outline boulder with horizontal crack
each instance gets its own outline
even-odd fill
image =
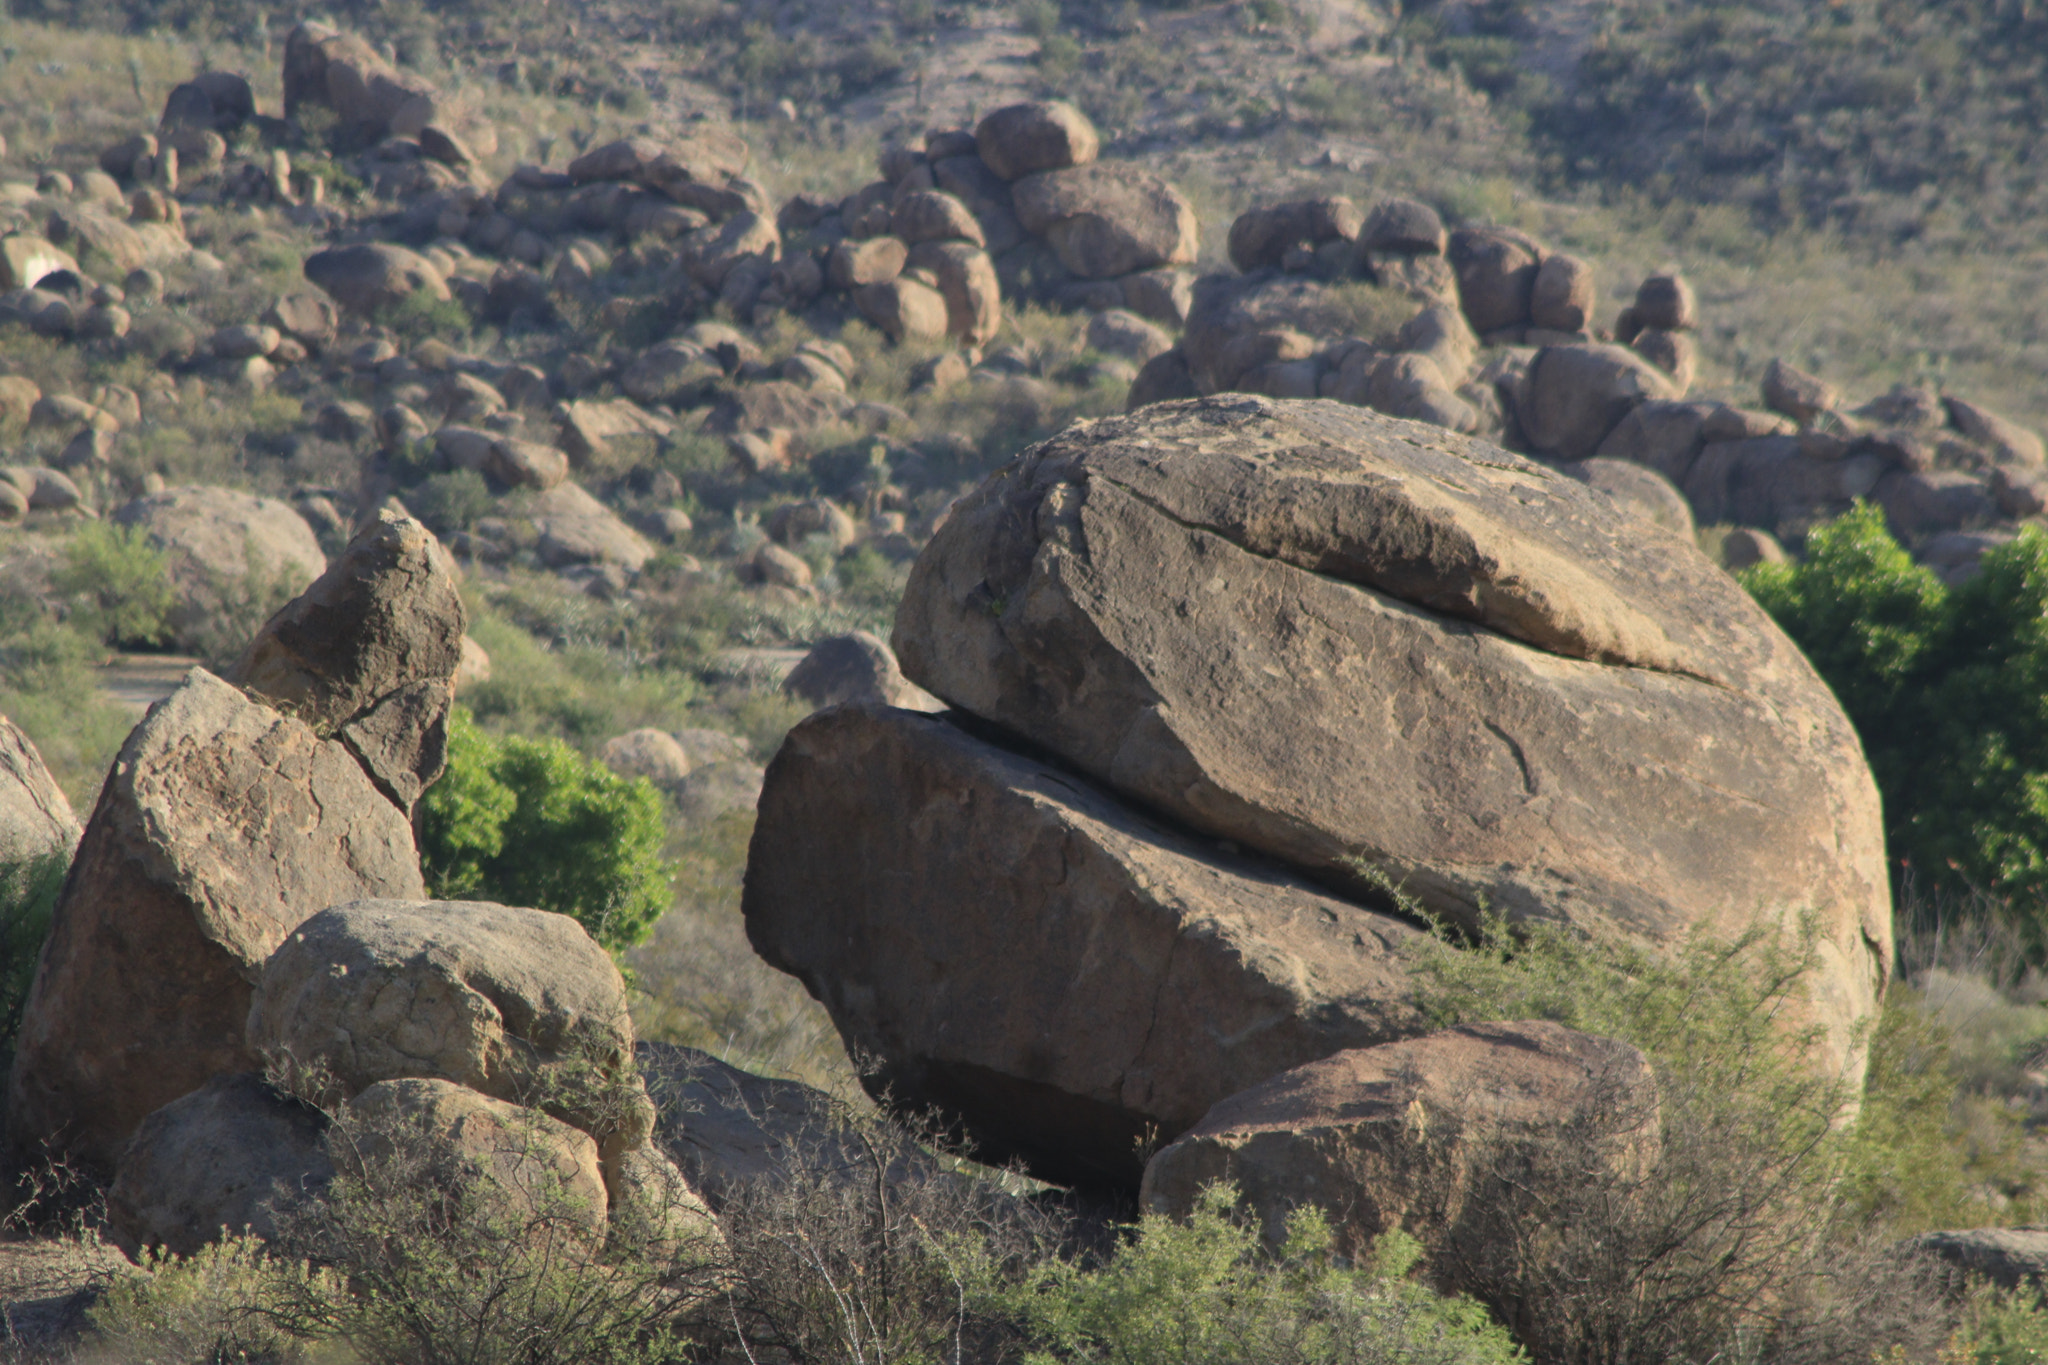
[[[799,977],[828,1008],[850,1049],[882,1061],[870,1084],[914,1108],[934,1104],[962,1117],[987,1160],[1025,1159],[1048,1179],[1131,1186],[1140,1174],[1136,1143],[1150,1131],[1173,1137],[1224,1096],[1308,1059],[1420,1032],[1403,969],[1420,931],[1397,918],[1333,897],[1269,861],[1231,853],[1147,819],[1089,781],[935,717],[858,702],[823,711],[796,727],[771,765],[759,806],[742,903],[751,942],[769,962]]]
[[[1655,947],[1813,914],[1818,940],[1809,996],[1833,1061],[1861,1076],[1860,1026],[1873,1014],[1889,969],[1891,920],[1877,796],[1855,732],[1809,663],[1737,585],[1681,537],[1651,532],[1608,498],[1563,474],[1470,439],[1334,404],[1220,398],[1159,405],[1077,427],[1029,451],[958,504],[913,568],[892,641],[907,677],[943,700],[1159,815],[1369,897],[1388,880],[1455,925],[1474,926],[1482,905]]]

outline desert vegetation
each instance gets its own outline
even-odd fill
[[[0,56],[0,977],[15,1185],[0,1244],[1,1353],[76,1361],[541,1362],[1966,1362],[2017,1365],[2048,1352],[2037,1228],[2048,1215],[2048,771],[2039,177],[2030,164],[2044,21],[2025,1],[1008,3],[328,5],[311,28],[262,6],[165,0],[17,0]],[[1446,488],[1422,567],[1388,567],[1315,520],[1246,516],[1329,439],[1400,486]],[[310,1019],[387,1042],[348,979],[461,1000],[476,1041],[400,1067],[317,1049]],[[1614,1048],[1533,1146],[1487,1067],[1564,1037]],[[1418,1090],[1391,1133],[1308,1103],[1328,1061],[1386,1055]],[[1274,486],[1210,467],[1146,486],[1147,440],[1201,454],[1234,421],[1282,433]],[[1461,694],[1449,639],[1540,659],[1499,714]],[[1389,518],[1346,470],[1313,474],[1341,518]],[[78,1023],[94,992],[134,1003],[123,1040]],[[1176,1188],[1163,1173],[1206,1141],[1228,1176]],[[1430,559],[1468,533],[1509,575]]]

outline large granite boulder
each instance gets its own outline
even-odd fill
[[[311,22],[302,22],[287,36],[283,64],[283,104],[286,118],[296,118],[315,106],[332,109],[347,137],[366,145],[388,136],[415,137],[441,114],[443,102],[435,86],[419,76],[397,69],[360,37]]]
[[[830,637],[815,644],[783,681],[782,692],[819,709],[857,700],[921,711],[943,710],[943,704],[907,681],[887,644],[867,631],[854,631],[847,635]]]
[[[963,1117],[986,1159],[1024,1158],[1049,1179],[1132,1186],[1140,1173],[1136,1144],[1148,1131],[1175,1136],[1221,1098],[1305,1060],[1420,1032],[1403,969],[1419,929],[1327,894],[1268,862],[1233,854],[1153,823],[1068,772],[1011,752],[933,716],[854,703],[817,714],[794,729],[769,768],[754,832],[742,905],[751,942],[769,962],[799,977],[828,1008],[850,1048],[883,1061],[871,1083],[912,1107],[935,1103]]]
[[[145,1116],[222,1074],[260,1068],[243,1038],[254,979],[261,965],[302,921],[328,904],[367,897],[424,896],[412,831],[404,813],[379,791],[344,744],[197,669],[134,730],[118,756],[83,836],[28,1000],[9,1084],[7,1136],[14,1153],[65,1155],[93,1174],[108,1174]]]
[[[1193,263],[1199,251],[1198,223],[1191,205],[1173,186],[1151,173],[1129,165],[1094,164],[1032,174],[1010,186],[1016,214],[1028,232],[1045,236],[1064,267],[1082,279],[1106,279],[1161,266]]]
[[[280,1216],[322,1191],[333,1175],[326,1147],[327,1118],[320,1111],[274,1089],[258,1075],[245,1073],[219,1076],[147,1117],[121,1158],[118,1175],[107,1194],[107,1214],[115,1242],[132,1256],[153,1248],[186,1257],[226,1234],[249,1232],[268,1240],[277,1234]]]
[[[507,1102],[537,1105],[595,1138],[608,1158],[643,1143],[652,1125],[652,1112],[632,1071],[633,1035],[623,980],[608,954],[570,916],[477,902],[411,900],[362,900],[322,910],[292,932],[263,965],[247,1018],[248,1046],[271,1061],[331,1082],[345,1098],[383,1081],[412,1077],[446,1079]]]
[[[241,646],[242,640],[223,637],[239,606],[283,582],[296,592],[326,571],[326,559],[310,526],[289,503],[236,490],[204,486],[179,486],[137,498],[120,507],[111,518],[119,525],[137,528],[152,547],[163,553],[177,600],[167,619],[173,644],[203,655],[224,645]]]
[[[1147,1212],[1185,1218],[1206,1185],[1231,1181],[1275,1250],[1285,1243],[1287,1216],[1298,1207],[1323,1208],[1345,1254],[1365,1254],[1381,1234],[1400,1227],[1425,1236],[1430,1268],[1447,1290],[1480,1289],[1459,1277],[1517,1249],[1517,1217],[1532,1207],[1558,1207],[1589,1188],[1622,1195],[1641,1188],[1661,1149],[1659,1100],[1651,1064],[1635,1047],[1542,1021],[1469,1025],[1378,1047],[1348,1051],[1291,1070],[1219,1103],[1190,1131],[1152,1157],[1145,1170],[1140,1206]]]
[[[0,877],[6,876],[8,868],[53,854],[67,858],[79,840],[80,828],[67,798],[45,766],[29,737],[5,716],[0,716]]]
[[[1814,914],[1819,960],[1809,991],[1836,1063],[1861,1076],[1860,1025],[1874,1013],[1890,962],[1891,917],[1877,796],[1855,733],[1813,668],[1735,582],[1679,537],[1653,532],[1585,484],[1480,442],[1345,406],[1234,398],[1163,404],[1082,426],[1033,448],[958,504],[913,569],[892,640],[906,676],[941,698],[1185,827],[1256,850],[1365,898],[1389,880],[1453,924],[1474,926],[1483,906],[1654,946]]]
[[[1099,150],[1099,136],[1087,117],[1071,104],[1063,101],[1021,103],[1000,108],[981,118],[975,130],[975,146],[983,163],[1001,180],[1014,181],[1031,173],[1081,166],[1094,162]]]
[[[429,530],[403,513],[386,510],[365,525],[326,573],[264,625],[227,677],[346,743],[390,798],[408,812],[445,765],[446,727],[467,619],[453,565]]]

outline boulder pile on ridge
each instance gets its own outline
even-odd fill
[[[1177,1137],[1217,1100],[1316,1057],[1418,1034],[1402,960],[1415,931],[1381,889],[1392,883],[1452,924],[1475,926],[1482,904],[1653,947],[1816,911],[1820,959],[1808,1000],[1832,1061],[1860,1076],[1859,1027],[1875,1010],[1889,964],[1890,910],[1876,795],[1855,734],[1814,670],[1733,581],[1680,537],[1653,532],[1581,481],[1454,434],[1348,407],[1238,397],[1172,404],[1077,427],[1029,451],[959,504],[912,571],[893,640],[906,677],[955,708],[945,720],[853,705],[799,725],[769,768],[743,902],[751,941],[827,1004],[849,1044],[878,1056],[899,1100],[940,1105],[1049,1174],[1134,1183],[1133,1133]]]

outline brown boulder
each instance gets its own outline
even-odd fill
[[[895,237],[910,245],[927,242],[964,241],[978,247],[986,246],[986,238],[980,225],[964,203],[949,193],[933,190],[923,190],[904,195],[894,205],[891,217],[891,231]]]
[[[303,270],[307,279],[328,293],[342,307],[361,313],[374,313],[419,293],[443,302],[452,297],[442,272],[425,258],[405,248],[385,243],[367,243],[326,249],[307,258]]]
[[[1504,228],[1470,228],[1451,233],[1446,254],[1456,274],[1462,307],[1474,331],[1482,335],[1502,329],[1523,326],[1529,323],[1536,281],[1542,257],[1541,248],[1524,234]]]
[[[944,710],[943,704],[906,680],[889,645],[867,631],[857,631],[817,642],[782,682],[782,691],[818,710],[855,701],[926,712]]]
[[[1529,321],[1533,326],[1563,332],[1574,333],[1586,331],[1597,309],[1597,282],[1590,264],[1574,256],[1557,254],[1545,259],[1537,270],[1533,288]]]
[[[1380,202],[1375,206],[1358,235],[1361,248],[1368,252],[1413,255],[1440,255],[1445,251],[1448,237],[1441,219],[1435,210],[1415,200],[1398,198]]]
[[[1212,399],[1103,419],[1037,446],[957,505],[912,570],[892,640],[907,677],[954,706],[986,719],[1186,825],[1369,893],[1359,862],[1404,886],[1435,914],[1471,926],[1483,901],[1511,916],[1539,915],[1654,945],[1812,910],[1822,938],[1813,1004],[1843,1062],[1887,975],[1890,914],[1877,799],[1853,729],[1803,657],[1738,586],[1680,538],[1650,535],[1606,499],[1563,475],[1447,432],[1419,442],[1413,428],[1343,405]]]
[[[1640,286],[1633,307],[1634,318],[1640,327],[1672,331],[1691,330],[1697,326],[1697,304],[1692,286],[1681,276],[1668,274],[1647,277]]]
[[[1764,373],[1761,384],[1761,395],[1766,406],[1804,425],[1840,406],[1840,392],[1818,377],[1798,369],[1779,358],[1774,358]]]
[[[68,860],[80,837],[80,828],[69,801],[44,764],[29,737],[4,715],[0,715],[0,882],[11,867],[54,854]]]
[[[533,497],[527,512],[539,536],[535,548],[543,562],[555,569],[584,564],[616,564],[636,574],[654,554],[654,547],[603,503],[574,481],[565,481]]]
[[[1285,1243],[1287,1214],[1299,1206],[1325,1209],[1344,1254],[1364,1255],[1381,1234],[1400,1227],[1420,1237],[1440,1288],[1463,1291],[1482,1287],[1461,1276],[1515,1245],[1514,1211],[1564,1202],[1591,1185],[1640,1186],[1661,1149],[1656,1081],[1647,1059],[1633,1047],[1545,1021],[1471,1025],[1313,1061],[1220,1102],[1193,1130],[1155,1155],[1146,1167],[1140,1206],[1147,1213],[1185,1218],[1209,1183],[1231,1181],[1275,1250]]]
[[[2038,469],[2048,458],[2048,448],[2038,434],[1986,408],[1959,398],[1949,397],[1944,400],[1952,423],[1964,436],[1988,448],[1999,462]]]
[[[1092,124],[1077,108],[1063,101],[1021,103],[998,109],[983,117],[973,132],[980,160],[1000,179],[1012,182],[1033,173],[1088,165],[1099,153],[1099,138]]]
[[[937,289],[909,278],[900,277],[886,282],[866,286],[854,291],[853,299],[861,314],[892,342],[901,342],[907,338],[932,339],[948,335],[951,317],[945,296]]]
[[[1355,205],[1346,197],[1338,196],[1253,208],[1240,215],[1230,227],[1227,250],[1232,264],[1245,274],[1261,268],[1280,267],[1289,249],[1298,245],[1316,246],[1334,240],[1350,241],[1358,236],[1363,220]]]
[[[907,261],[908,248],[900,238],[884,236],[858,241],[847,240],[836,243],[827,257],[825,275],[832,288],[847,290],[893,281],[900,275]]]
[[[1061,264],[1081,279],[1109,279],[1160,266],[1192,263],[1198,257],[1199,227],[1192,206],[1174,187],[1152,173],[1126,165],[1094,165],[1034,174],[1010,187],[1018,217],[1028,232],[1046,237]]]
[[[606,1227],[609,1196],[596,1144],[588,1135],[537,1110],[500,1100],[445,1080],[408,1078],[379,1082],[355,1096],[339,1110],[329,1143],[341,1175],[396,1188],[466,1187],[483,1201],[483,1217],[572,1217],[594,1237]]]
[[[947,333],[968,347],[983,347],[995,338],[1003,320],[1000,281],[987,252],[967,241],[923,242],[910,251],[909,265],[929,271],[936,277],[947,308]]]
[[[421,77],[398,70],[360,38],[316,23],[303,22],[287,36],[283,65],[283,104],[286,119],[297,119],[308,107],[332,108],[348,137],[368,144],[389,136],[412,137],[442,114],[437,88]]]
[[[847,1043],[885,1061],[876,1085],[911,1107],[933,1102],[964,1117],[990,1160],[1024,1156],[1049,1178],[1133,1184],[1140,1172],[1133,1143],[1151,1127],[1175,1136],[1222,1097],[1311,1058],[1420,1031],[1401,972],[1405,952],[1421,932],[1393,918],[1337,900],[1276,867],[1158,827],[1070,774],[987,743],[938,718],[855,703],[819,713],[795,728],[769,768],[753,837],[743,901],[750,941],[772,964],[799,977],[828,1008]]]
[[[209,486],[182,486],[147,495],[123,505],[111,517],[116,524],[139,529],[151,546],[164,555],[178,601],[166,618],[173,641],[192,652],[218,655],[245,643],[227,632],[249,629],[233,615],[238,604],[260,597],[277,584],[300,590],[327,570],[326,560],[309,525],[288,503],[239,491]]]
[[[280,1215],[322,1192],[334,1173],[324,1143],[329,1122],[321,1112],[278,1091],[254,1073],[215,1076],[203,1086],[146,1117],[122,1155],[117,1176],[107,1194],[107,1217],[116,1244],[133,1257],[150,1248],[188,1257],[223,1236],[248,1232],[266,1240],[277,1236]]]
[[[1634,407],[1647,401],[1674,400],[1679,396],[1669,378],[1635,353],[1613,345],[1570,345],[1543,348],[1531,364],[1527,382],[1517,394],[1515,414],[1529,447],[1538,454],[1558,459],[1575,460],[1591,457]]]
[[[384,899],[338,904],[305,920],[263,964],[247,1016],[247,1044],[268,1061],[332,1083],[339,1099],[352,1097],[379,1082],[411,1077],[448,1080],[505,1101],[532,1104],[593,1136],[608,1159],[642,1142],[652,1127],[651,1110],[632,1068],[633,1034],[622,977],[610,957],[574,919],[564,915],[487,903]]]
[[[242,1033],[259,966],[299,923],[325,905],[366,896],[418,897],[424,894],[411,829],[403,813],[377,790],[344,745],[256,701],[197,668],[133,731],[116,761],[80,844],[27,1005],[10,1083],[8,1141],[17,1154],[47,1149],[107,1173],[144,1116],[223,1073],[257,1069]]]
[[[1643,403],[1631,409],[1596,449],[1598,458],[1633,462],[1651,469],[1682,488],[1706,440],[1704,422],[1713,409],[1712,405],[1659,400]]]
[[[1667,478],[1640,464],[1609,458],[1594,458],[1559,466],[1560,471],[1608,495],[1620,506],[1647,522],[1690,540],[1696,529],[1692,510],[1684,495]]]
[[[347,744],[387,795],[407,812],[445,766],[446,723],[467,620],[453,566],[429,530],[408,516],[385,508],[358,532],[340,558],[299,597],[277,613],[258,633],[226,678]]]

